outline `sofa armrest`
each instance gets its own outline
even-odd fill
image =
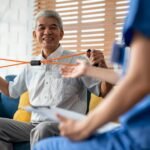
[[[15,99],[9,97],[3,94],[1,94],[1,100],[3,113],[3,117],[8,118],[13,118],[14,113],[15,113],[18,108],[19,98]]]
[[[4,95],[4,94],[1,93],[0,96],[0,116],[3,117],[8,118],[12,118],[18,107],[19,99],[20,98],[14,99],[9,97]],[[16,77],[13,75],[8,75],[7,77],[6,75],[6,79],[7,81],[11,81]]]

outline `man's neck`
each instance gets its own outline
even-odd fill
[[[52,50],[44,49],[42,51],[42,56],[46,59],[49,55],[55,51],[56,50]]]
[[[57,50],[57,48],[61,45],[58,45],[58,47],[52,50],[53,49],[43,49],[42,51],[42,55],[45,59],[51,54],[55,51]]]

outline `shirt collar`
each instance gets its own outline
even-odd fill
[[[47,59],[56,58],[61,56],[63,52],[63,49],[61,45],[59,45],[59,47],[52,53],[47,57]],[[41,60],[45,59],[42,55],[42,50],[40,56]]]

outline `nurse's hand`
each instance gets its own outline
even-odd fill
[[[77,65],[75,66],[62,66],[60,70],[60,74],[61,73],[63,77],[70,78],[80,77],[81,76],[85,74],[88,67],[88,65],[85,61],[81,60],[77,60]]]
[[[87,128],[88,126],[88,125],[85,121],[85,120],[80,121],[76,121],[71,119],[69,119],[60,115],[57,115],[58,119],[59,117],[60,123],[59,127],[60,131],[60,134],[63,136],[65,136],[71,139],[72,140],[81,140],[85,139],[89,137],[91,133],[89,132]]]

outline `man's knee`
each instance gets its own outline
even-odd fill
[[[33,148],[34,144],[43,139],[51,136],[55,136],[59,134],[58,125],[59,124],[55,124],[48,122],[44,122],[39,124],[37,126],[31,130],[30,136],[30,140],[31,148]]]
[[[45,122],[47,123],[42,123],[38,124],[35,128],[31,130],[31,137],[34,137],[35,136],[39,138],[40,139],[51,136],[55,136],[59,134],[58,125],[59,124],[53,123]]]
[[[7,132],[8,131],[7,126],[7,119],[3,118],[0,118],[0,136],[4,136],[3,135],[6,129]]]
[[[36,127],[35,128],[31,130],[31,135],[32,137],[35,136],[39,136],[37,137],[41,138],[45,136],[46,133],[47,135],[46,129],[47,131],[47,128],[43,126],[39,127],[40,126]]]

